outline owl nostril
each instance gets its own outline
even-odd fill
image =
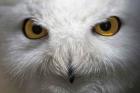
[[[74,68],[71,66],[69,66],[68,69],[68,74],[69,82],[72,83],[73,83],[75,79]]]

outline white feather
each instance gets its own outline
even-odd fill
[[[2,66],[5,73],[16,82],[17,85],[13,85],[18,91],[18,85],[21,84],[20,92],[27,93],[125,93],[128,88],[132,86],[135,80],[139,74],[139,61],[140,57],[139,52],[140,52],[139,33],[139,21],[140,21],[138,12],[139,8],[133,6],[138,6],[137,4],[139,1],[135,0],[136,3],[132,4],[132,0],[68,0],[22,0],[24,1],[16,0],[1,0],[0,3],[0,56],[0,66]],[[111,37],[107,37],[101,36],[91,32],[91,28],[97,24],[105,20],[111,16],[119,16],[123,24],[119,32],[115,35]],[[35,18],[36,22],[49,30],[49,37],[45,37],[41,39],[37,40],[30,40],[23,34],[22,29],[23,20],[30,17]],[[71,64],[74,68],[76,78],[74,83],[70,85],[68,78],[68,65]]]

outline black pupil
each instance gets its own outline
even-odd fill
[[[107,22],[104,22],[100,24],[100,28],[104,31],[107,31],[111,29],[111,24],[108,20]]]
[[[34,24],[32,28],[33,33],[37,34],[37,35],[42,33],[43,29],[40,25],[38,25]]]

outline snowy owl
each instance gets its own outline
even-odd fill
[[[0,83],[0,93],[134,93],[138,93],[139,88],[140,84],[139,82],[140,64],[140,12],[139,8],[140,2],[139,0],[0,0]]]

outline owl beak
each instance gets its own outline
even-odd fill
[[[74,83],[75,77],[74,68],[71,66],[69,66],[68,69],[68,75],[69,81],[71,84]]]

